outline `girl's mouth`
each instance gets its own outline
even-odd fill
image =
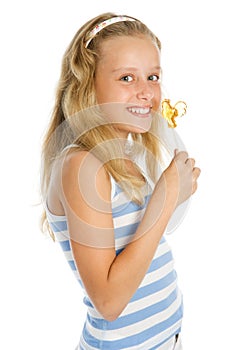
[[[128,107],[127,110],[134,115],[140,117],[148,117],[150,115],[151,109],[150,107]]]

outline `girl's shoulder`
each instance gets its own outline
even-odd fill
[[[60,162],[59,167],[62,168],[62,175],[64,176],[69,175],[70,171],[86,172],[87,175],[92,176],[92,172],[98,170],[104,169],[104,165],[93,153],[86,150],[78,149],[70,149],[62,158]]]
[[[108,188],[112,187],[111,186],[111,182],[109,174],[106,169],[102,161],[100,160],[91,152],[83,150],[71,150],[65,157],[61,166],[61,180],[63,187],[63,191],[65,187],[68,191],[77,186],[80,188],[83,193],[89,191],[91,187],[95,193],[95,191],[101,193],[108,192]]]
[[[83,202],[87,204],[96,203],[100,206],[99,201],[104,208],[105,203],[110,202],[111,194],[111,180],[101,161],[96,158],[91,152],[80,150],[75,150],[73,149],[55,161],[53,172],[51,175],[51,182],[48,191],[49,202],[52,209],[60,203],[64,210],[68,206],[74,208],[81,208]]]

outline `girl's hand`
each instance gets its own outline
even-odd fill
[[[162,177],[165,181],[166,198],[170,196],[176,203],[176,207],[188,199],[192,194],[196,192],[197,188],[197,180],[200,174],[201,170],[197,167],[195,167],[195,160],[188,157],[188,153],[185,151],[179,151],[175,150],[173,159],[167,169],[163,172]]]

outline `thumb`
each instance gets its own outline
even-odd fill
[[[174,150],[174,155],[175,157],[178,153],[179,152],[177,148],[175,149]]]

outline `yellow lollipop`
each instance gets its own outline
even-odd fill
[[[182,101],[178,101],[174,106],[171,105],[170,100],[171,99],[164,99],[162,102],[162,116],[167,120],[168,124],[169,127],[174,128],[177,126],[175,119],[175,118],[183,116],[186,113],[187,107],[186,103]]]

